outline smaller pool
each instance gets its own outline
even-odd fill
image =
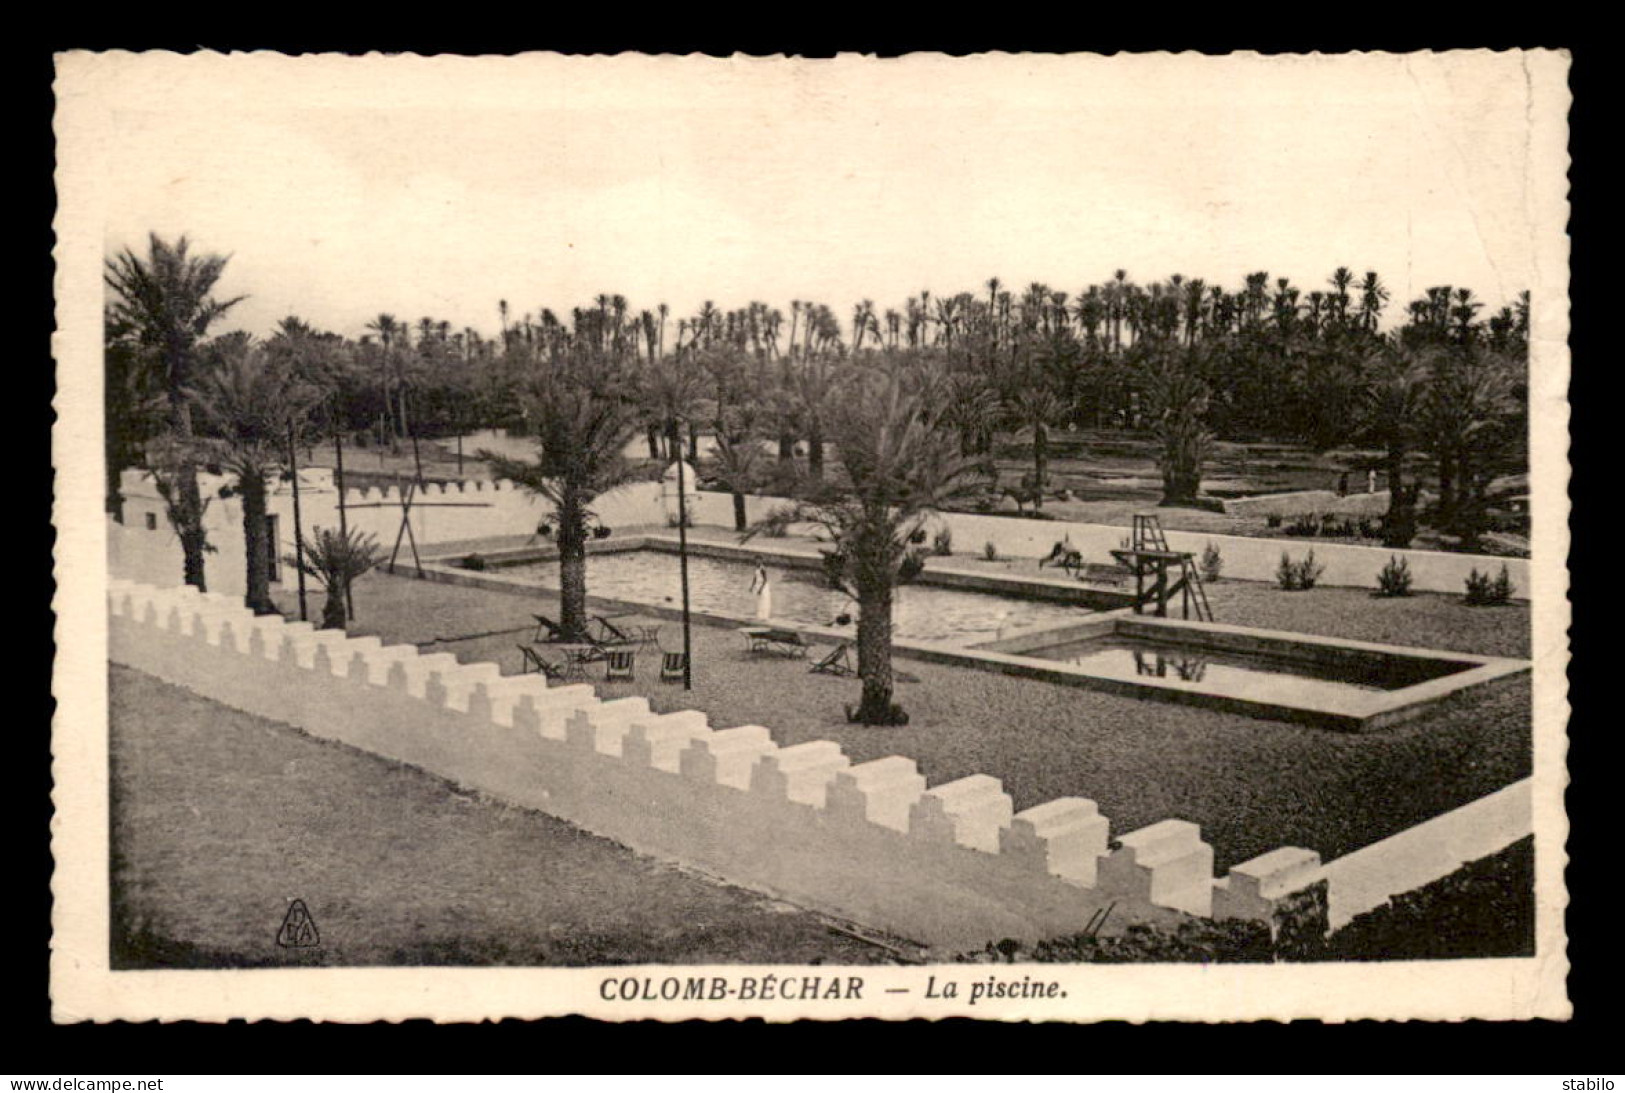
[[[993,657],[1001,671],[1122,694],[1352,731],[1368,731],[1411,718],[1432,702],[1528,669],[1529,662],[1204,622],[1117,615],[988,642],[966,652]]]
[[[1099,677],[1132,681],[1150,679],[1194,689],[1249,690],[1275,698],[1316,699],[1400,690],[1465,668],[1429,660],[1388,657],[1328,661],[1203,647],[1115,633],[1023,650],[1023,655],[1069,664]]]

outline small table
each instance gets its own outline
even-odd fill
[[[587,665],[600,655],[596,647],[585,644],[563,644],[555,646],[563,660],[563,678],[587,679]]]
[[[810,647],[801,637],[798,632],[773,628],[759,627],[740,628],[740,633],[745,634],[751,653],[774,653],[790,657],[805,658]]]

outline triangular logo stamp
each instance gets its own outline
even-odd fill
[[[320,945],[319,932],[303,900],[295,899],[291,903],[277,936],[277,943],[283,947],[316,947]]]

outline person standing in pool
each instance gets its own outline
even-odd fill
[[[764,621],[770,619],[772,615],[772,592],[768,575],[764,567],[758,562],[752,579],[751,590],[756,596],[756,618]]]

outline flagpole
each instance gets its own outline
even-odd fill
[[[677,466],[679,550],[680,568],[682,624],[684,657],[683,676],[684,690],[692,690],[691,622],[686,527],[687,523],[685,469],[682,449],[679,444]]]

